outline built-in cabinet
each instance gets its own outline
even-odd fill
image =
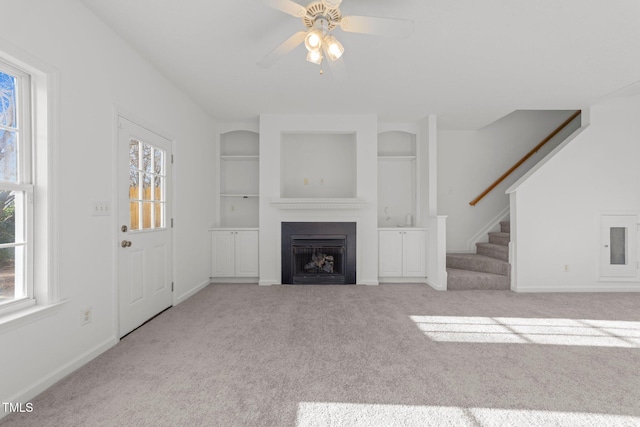
[[[402,278],[409,278],[426,277],[426,229],[394,229],[379,229],[379,277]]]
[[[211,241],[211,277],[238,278],[258,277],[259,273],[258,269],[259,265],[258,255],[259,251],[258,242],[258,229],[210,229]]]
[[[213,228],[209,230],[211,243],[211,278],[219,278],[255,281],[259,275],[259,251],[258,240],[259,204],[259,133],[248,130],[233,130],[220,134],[217,164],[219,173],[218,188],[219,211]]]
[[[378,249],[379,257],[378,261],[379,277],[396,280],[426,278],[426,257],[427,229],[414,227],[419,224],[418,193],[418,153],[416,135],[410,132],[393,130],[382,132],[378,135],[378,218],[379,234]]]

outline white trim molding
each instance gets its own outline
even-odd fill
[[[282,210],[315,210],[319,209],[324,210],[334,210],[339,209],[348,210],[363,209],[367,207],[368,203],[362,199],[348,198],[328,198],[324,199],[318,198],[280,198],[271,200],[271,205]]]

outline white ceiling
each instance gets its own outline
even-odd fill
[[[327,71],[321,77],[318,66],[305,61],[306,49],[301,45],[269,69],[258,68],[256,62],[294,33],[305,28],[300,20],[265,6],[260,0],[81,0],[168,78],[213,117],[223,121],[255,120],[260,113],[296,113],[377,114],[383,122],[411,122],[432,114],[439,114],[441,128],[475,128],[516,109],[576,109],[592,104],[605,96],[640,80],[640,1],[629,0],[343,0],[342,15],[362,15],[411,19],[415,21],[415,31],[405,40],[333,31],[345,48],[344,61],[348,74],[345,79],[337,80]],[[309,0],[299,0],[305,6]]]

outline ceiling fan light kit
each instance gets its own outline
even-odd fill
[[[344,52],[344,48],[342,45],[333,35],[329,34],[324,38],[323,42],[323,46],[326,48],[327,54],[330,60],[334,61],[340,58]]]
[[[321,65],[325,56],[330,59],[329,64],[339,59],[344,54],[344,47],[330,31],[339,26],[343,31],[367,34],[375,34],[389,36],[408,36],[413,29],[413,21],[400,19],[359,16],[347,16],[343,17],[339,8],[343,0],[318,0],[303,6],[291,0],[261,0],[267,5],[290,15],[301,19],[307,30],[296,33],[272,51],[257,64],[265,68],[271,65],[282,56],[287,54],[303,42],[308,52],[306,60],[315,64]]]
[[[312,29],[307,32],[305,39],[305,46],[308,51],[319,50],[321,47],[323,37],[323,33],[321,29]]]
[[[323,57],[322,52],[318,49],[314,50],[311,50],[308,52],[306,60],[309,62],[320,65],[322,63]]]

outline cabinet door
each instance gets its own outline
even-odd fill
[[[211,277],[233,277],[235,274],[235,231],[211,231]]]
[[[602,215],[601,220],[602,229],[601,236],[600,263],[600,276],[605,278],[616,277],[636,278],[638,274],[637,239],[638,218],[634,215]]]
[[[402,254],[403,248],[402,239],[402,235],[400,231],[379,231],[379,277],[398,277],[402,276]]]
[[[426,277],[426,233],[422,230],[415,230],[413,231],[407,231],[403,232],[403,277]]]
[[[238,277],[259,277],[258,266],[258,231],[238,231],[235,235],[235,259],[236,263],[235,270],[235,275]]]

